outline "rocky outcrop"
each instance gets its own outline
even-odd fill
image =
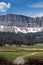
[[[5,15],[0,15],[0,25],[11,26],[24,27],[43,27],[43,17],[39,17],[33,18],[22,15],[9,14]]]
[[[5,32],[17,32],[15,33],[20,32],[25,33],[34,32],[38,32],[43,31],[43,17],[37,17],[35,18],[29,17],[22,15],[10,14],[6,14],[8,15],[0,15],[0,31]]]

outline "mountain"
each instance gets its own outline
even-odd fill
[[[0,15],[0,31],[5,32],[13,32],[18,33],[19,32],[23,33],[27,33],[34,32],[32,33],[43,31],[43,17],[38,17],[34,18],[22,15],[12,14],[7,14],[5,15]]]
[[[19,44],[17,43],[25,44],[23,43],[28,44],[41,43],[43,43],[43,17],[38,17],[34,18],[22,15],[12,14],[9,14],[5,15],[0,15],[0,45],[7,44]]]
[[[42,27],[43,25],[43,17],[39,18],[40,17],[34,18],[33,18],[21,15],[12,14],[9,14],[5,15],[0,15],[0,25],[11,26],[24,27]]]

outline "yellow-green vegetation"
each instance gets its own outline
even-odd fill
[[[11,45],[0,47],[0,51],[42,51],[43,53],[43,44],[39,43],[41,44],[36,44],[32,46],[31,44],[31,46],[25,45],[20,45],[22,46],[17,45],[13,45],[9,46]]]
[[[42,57],[41,58],[43,57],[43,52],[30,52],[32,53],[28,52],[22,52],[24,51],[21,52],[17,51],[19,52],[14,51],[16,52],[0,52],[0,56],[5,57],[9,60],[13,60],[20,56],[24,56],[25,59],[36,57],[38,58]],[[34,55],[34,53],[35,53],[35,54]]]
[[[34,52],[32,53],[36,53],[35,54],[28,56],[24,57],[27,59],[32,58],[43,58],[43,52]]]
[[[17,57],[22,56],[26,56],[24,58],[28,59],[26,58],[38,57],[43,57],[43,44],[35,44],[34,46],[30,46],[24,45],[18,46],[14,45],[10,46],[6,46],[0,47],[0,56],[4,56],[5,57],[9,60],[13,60]],[[33,53],[33,54],[32,55],[32,53]],[[35,54],[34,55],[34,53],[35,53]]]
[[[13,60],[18,57],[21,56],[27,55],[31,53],[27,52],[18,52],[20,51],[16,52],[17,51],[13,52],[0,52],[0,56],[5,57],[9,60]]]

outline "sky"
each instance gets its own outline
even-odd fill
[[[43,0],[0,0],[0,15],[7,14],[18,14],[28,16],[35,17],[39,16],[39,17],[43,16]]]

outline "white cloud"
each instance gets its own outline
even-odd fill
[[[8,4],[4,2],[0,2],[0,12],[5,12],[10,8],[11,4],[9,2]]]
[[[36,4],[28,5],[28,7],[37,8],[43,8],[43,3],[34,3]]]

